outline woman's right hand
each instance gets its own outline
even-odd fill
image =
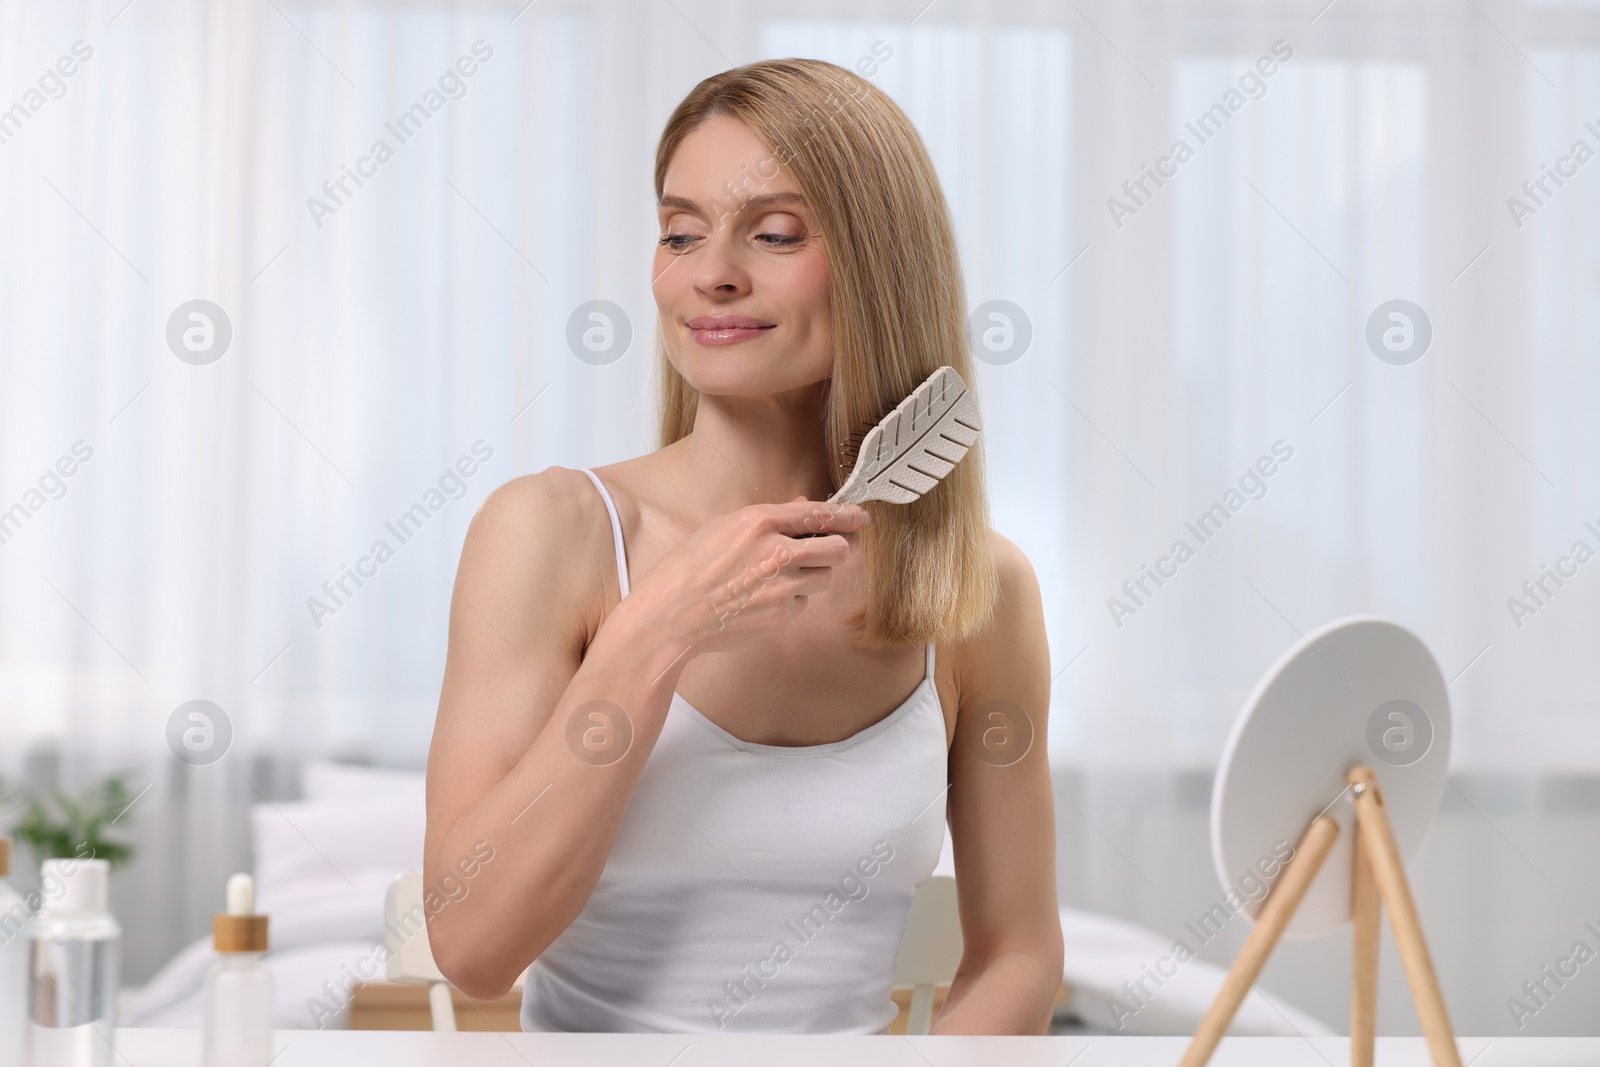
[[[749,505],[706,522],[658,562],[630,592],[622,605],[655,617],[676,642],[693,654],[738,648],[789,624],[805,609],[808,597],[829,589],[833,568],[847,562],[854,544],[853,534],[869,522],[869,512],[857,504],[832,504],[799,497],[789,503]]]

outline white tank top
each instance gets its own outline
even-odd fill
[[[883,1033],[896,1012],[889,993],[914,889],[931,876],[945,839],[948,748],[945,723],[934,681],[934,644],[928,643],[925,678],[904,702],[887,716],[843,741],[811,746],[775,746],[745,742],[725,731],[674,692],[662,731],[647,760],[600,878],[582,912],[533,963],[525,983],[520,1022],[528,1031]],[[630,590],[617,507],[597,475],[586,469],[605,500],[614,533],[621,596]]]

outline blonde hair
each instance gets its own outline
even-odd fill
[[[848,475],[847,438],[875,424],[941,365],[950,365],[974,388],[966,325],[964,290],[954,232],[935,170],[916,129],[892,99],[863,78],[837,65],[811,58],[758,61],[700,81],[670,116],[658,145],[654,178],[658,200],[673,153],[689,133],[714,116],[730,116],[744,123],[773,153],[757,182],[783,166],[819,218],[830,267],[835,364],[825,389],[824,430],[836,490]],[[873,521],[860,533],[867,606],[849,618],[857,646],[879,648],[963,639],[989,622],[1000,592],[988,520],[981,441],[932,491],[908,506],[868,502]],[[699,394],[670,363],[659,323],[655,343],[662,388],[661,447],[672,444],[692,431]]]

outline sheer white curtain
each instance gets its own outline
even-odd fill
[[[998,3],[297,3],[0,1],[0,224],[0,508],[17,512],[0,547],[0,771],[72,785],[125,766],[151,787],[126,820],[144,858],[122,876],[150,913],[129,940],[134,977],[205,920],[225,873],[246,863],[243,805],[293,788],[274,760],[319,752],[419,767],[437,699],[452,571],[471,512],[493,486],[529,470],[605,463],[653,448],[650,164],[664,118],[700,77],[766,56],[815,55],[861,71],[897,99],[925,135],[957,221],[975,327],[1019,339],[979,364],[995,525],[1029,553],[1044,589],[1053,660],[1052,755],[1059,765],[1207,769],[1254,678],[1300,633],[1347,612],[1383,612],[1421,631],[1453,684],[1458,766],[1594,767],[1600,758],[1593,648],[1600,612],[1600,564],[1583,566],[1519,621],[1506,603],[1600,524],[1596,270],[1600,162],[1588,162],[1517,227],[1505,203],[1600,122],[1600,14],[1561,6],[1256,2],[1157,5]],[[1423,306],[1434,333],[1426,356],[1405,366],[1380,362],[1364,339],[1371,312],[1394,298]],[[179,763],[166,740],[174,709],[197,698],[220,706],[234,734],[227,757],[206,767]],[[222,308],[232,340],[215,362],[185,362],[168,343],[169,318],[194,299]],[[613,363],[580,360],[567,340],[573,315],[598,299],[622,308],[633,341]],[[1185,530],[1279,442],[1292,453],[1203,545]],[[1196,550],[1162,586],[1141,577],[1183,538]],[[1203,143],[1186,127],[1220,102],[1229,116]],[[1278,41],[1293,54],[1240,88]],[[1181,138],[1193,157],[1161,165]],[[1142,168],[1177,168],[1158,186]]]

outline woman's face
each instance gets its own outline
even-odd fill
[[[660,239],[654,258],[652,287],[670,360],[693,387],[706,394],[753,397],[768,396],[813,385],[829,377],[833,364],[828,261],[815,214],[760,140],[740,120],[720,115],[706,121],[682,141],[669,162],[659,207]]]

